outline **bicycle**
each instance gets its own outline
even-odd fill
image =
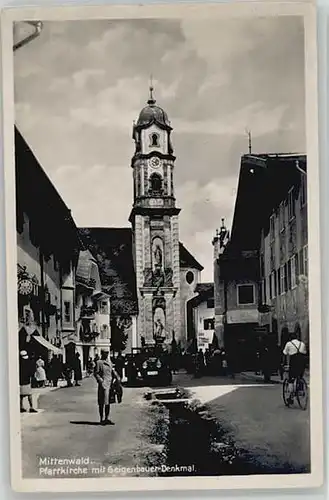
[[[308,387],[306,382],[303,377],[297,377],[293,379],[293,391],[290,390],[289,383],[289,376],[285,376],[283,383],[283,399],[285,406],[289,407],[293,406],[295,398],[299,406],[302,410],[306,410],[308,403]],[[287,369],[285,369],[285,373],[289,373]]]

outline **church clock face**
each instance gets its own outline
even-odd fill
[[[155,157],[154,157],[150,159],[150,166],[154,168],[158,168],[160,165],[161,164],[159,158]]]

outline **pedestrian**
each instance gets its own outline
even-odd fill
[[[121,383],[119,375],[117,374],[111,361],[109,358],[109,349],[102,349],[101,354],[101,359],[97,361],[94,374],[98,384],[98,404],[100,420],[101,425],[115,425],[109,418],[110,413],[111,395],[111,388],[115,378],[117,383]],[[105,419],[104,416],[104,409],[105,411]]]
[[[122,379],[123,375],[123,371],[125,364],[125,360],[121,353],[120,352],[114,362],[115,368],[115,369],[121,379]]]
[[[94,370],[95,364],[91,357],[89,357],[87,364],[87,375],[89,378],[92,374]]]
[[[45,363],[41,356],[40,355],[36,362],[36,368],[34,376],[37,384],[37,387],[44,387],[46,383],[47,378],[46,375],[45,367]]]
[[[34,408],[32,394],[32,386],[31,384],[34,372],[33,365],[30,360],[27,351],[23,350],[20,352],[19,367],[19,371],[20,393],[20,412],[22,413],[27,411],[23,405],[25,397],[27,397],[30,406],[29,411],[31,413],[37,413],[37,410]]]
[[[65,379],[67,383],[67,387],[71,387],[73,386],[72,381],[72,371],[73,371],[71,366],[67,361],[64,365],[64,367],[63,371]]]
[[[221,363],[222,369],[222,373],[225,377],[227,375],[228,367],[227,357],[226,354],[225,350],[222,350],[221,355],[221,359],[222,359]]]
[[[210,370],[211,354],[210,349],[208,348],[206,348],[204,357],[205,359],[205,364],[207,373],[209,374]]]
[[[80,386],[79,382],[82,380],[82,371],[81,364],[80,355],[77,351],[74,361],[74,365],[73,368],[74,376],[75,386]]]
[[[54,355],[51,360],[49,364],[49,377],[53,387],[57,387],[58,385],[58,381],[62,374],[63,370],[62,364],[60,359],[58,355]]]

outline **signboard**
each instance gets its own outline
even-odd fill
[[[227,312],[227,323],[229,324],[242,323],[258,323],[259,319],[259,314],[257,309],[241,309],[237,310],[232,310]]]
[[[198,334],[197,341],[198,348],[205,347],[206,347],[212,342],[213,334],[214,333],[213,330],[210,330],[206,332],[201,332]]]

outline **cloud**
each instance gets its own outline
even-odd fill
[[[173,127],[173,141],[176,155],[175,180],[177,199],[181,208],[180,225],[181,239],[205,267],[205,276],[210,279],[212,268],[212,238],[222,216],[231,223],[241,155],[248,151],[247,127],[252,131],[252,147],[254,152],[305,152],[304,69],[304,36],[302,19],[290,15],[267,18],[157,20],[153,19],[45,22],[41,36],[15,54],[15,79],[16,123],[44,168],[71,209],[79,225],[127,226],[132,202],[132,173],[130,163],[134,148],[131,125],[148,99],[149,74],[153,74],[157,103],[167,111]]]
[[[57,171],[52,174],[51,178],[61,193],[67,204],[71,208],[73,216],[78,226],[87,227],[97,226],[102,227],[114,227],[129,226],[128,220],[131,208],[131,204],[127,204],[126,199],[132,199],[132,192],[131,171],[125,167],[117,166],[110,169],[105,165],[94,164],[87,170],[80,168],[75,165],[71,165],[61,166]]]

